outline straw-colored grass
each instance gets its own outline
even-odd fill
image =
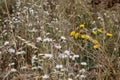
[[[116,3],[114,6],[106,8],[106,4],[101,3],[98,5],[92,5],[89,0],[16,0],[16,5],[11,5],[15,7],[11,13],[8,11],[10,10],[8,5],[13,3],[8,3],[7,0],[2,0],[5,5],[6,3],[5,13],[0,11],[0,80],[119,80],[120,78],[120,29],[119,25],[120,25],[119,3]]]

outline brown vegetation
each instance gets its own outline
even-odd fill
[[[15,0],[16,2],[20,2],[20,5],[17,4],[17,9],[13,9],[10,5],[14,6],[12,2],[14,0],[9,0],[10,7],[5,7],[3,3],[2,11],[0,15],[5,18],[0,22],[0,37],[0,80],[61,80],[119,80],[120,78],[120,26],[119,28],[120,22],[120,12],[119,1],[115,2],[112,0],[99,0],[96,2],[94,2],[98,0],[92,0],[92,2],[89,0]],[[108,4],[112,4],[114,3],[114,7],[109,7]],[[71,37],[71,32],[75,33]],[[93,4],[87,4],[91,2]],[[95,31],[95,34],[92,32]],[[6,11],[8,8],[8,12]],[[5,14],[2,13],[5,12]],[[1,0],[4,1],[6,0]]]
[[[12,13],[13,13],[13,9],[14,11],[16,4],[15,6],[16,0],[0,0],[0,17],[3,16],[1,17],[6,16],[7,16]]]
[[[91,2],[93,6],[101,4],[105,6],[105,8],[110,8],[114,6],[115,4],[120,3],[120,0],[92,0]]]

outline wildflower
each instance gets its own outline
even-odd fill
[[[110,33],[106,33],[106,36],[110,37],[114,36]]]
[[[75,35],[75,31],[72,31],[70,34],[70,36],[74,36]]]
[[[97,44],[93,46],[94,49],[98,49],[99,47],[99,45]]]
[[[69,56],[69,55],[73,54],[71,51],[67,50],[65,50],[64,53],[65,54]]]
[[[85,62],[81,62],[81,65],[86,66],[88,64]]]
[[[63,36],[61,36],[62,41],[63,40],[65,40],[67,39]]]
[[[80,28],[84,28],[85,25],[84,24],[80,24]]]
[[[65,50],[64,53],[68,55],[70,54],[70,51],[69,50]]]
[[[86,35],[86,39],[90,39],[92,38],[88,35]]]
[[[15,63],[11,63],[7,66],[11,66],[15,65]]]
[[[92,31],[96,31],[98,29],[96,27],[92,29]]]
[[[62,69],[63,67],[63,65],[56,65],[57,70],[58,69]]]
[[[62,59],[69,57],[65,54],[59,54],[59,56],[58,57]]]
[[[19,69],[23,70],[27,68],[27,66],[23,66]]]
[[[86,75],[82,75],[84,74],[80,75],[80,78],[86,78]]]
[[[29,10],[30,14],[32,14],[33,16],[34,12],[34,11],[31,7]]]
[[[91,32],[95,35],[98,33],[95,31]]]
[[[103,21],[103,18],[102,17],[98,17],[98,20]]]
[[[5,47],[7,45],[9,45],[9,41],[5,41],[4,43]]]
[[[79,36],[83,39],[85,39],[85,35],[83,35]]]
[[[37,60],[38,59],[36,55],[33,55],[32,59],[35,60]]]
[[[84,68],[79,71],[81,73],[85,73],[86,71]]]
[[[61,71],[64,72],[69,70],[66,68],[62,68]]]
[[[12,67],[11,72],[16,72],[17,70],[13,68]]]
[[[42,40],[44,41],[42,42],[50,42],[54,41],[50,38],[46,38]]]
[[[79,58],[79,55],[75,55],[72,57]]]
[[[59,44],[57,44],[56,43],[55,48],[60,49],[61,49],[61,45]]]
[[[96,40],[92,40],[92,43],[94,44],[98,44],[100,43]]]
[[[50,77],[46,74],[41,77],[44,79],[48,79]]]
[[[53,58],[53,55],[51,54],[46,54],[45,53],[44,58]]]
[[[75,39],[78,39],[79,37],[79,33],[75,33]]]
[[[11,53],[15,53],[15,49],[11,48],[7,50],[9,51],[7,52]]]
[[[32,70],[37,70],[39,68],[37,67],[32,67]]]
[[[75,58],[79,58],[79,55],[70,55],[72,56],[68,56],[73,60],[75,60]]]
[[[103,29],[101,29],[96,30],[100,33],[104,32],[101,30]]]
[[[22,54],[20,55],[25,54],[27,53],[24,51],[20,51],[16,52],[16,55],[19,55]]]
[[[42,41],[42,38],[41,37],[37,37],[36,40],[36,42],[38,42]]]
[[[75,78],[79,78],[80,76],[78,73],[75,77]]]
[[[61,40],[64,42],[66,42],[66,38],[63,36],[61,36]]]

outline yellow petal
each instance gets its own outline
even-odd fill
[[[85,39],[90,39],[92,38],[88,35],[84,36],[87,38]]]
[[[101,46],[97,45],[94,45],[93,48],[95,49],[97,49]]]
[[[95,31],[91,32],[95,35],[98,33]]]
[[[103,29],[101,29],[96,30],[100,33],[104,32],[101,30]]]
[[[75,33],[75,39],[78,39],[79,37],[79,33]]]
[[[110,37],[114,36],[110,33],[107,33],[106,36]]]
[[[85,35],[81,35],[81,38],[84,39],[85,37]]]
[[[85,25],[84,24],[80,24],[80,28],[84,28]]]
[[[75,35],[75,31],[72,31],[70,34],[70,36],[74,36]]]

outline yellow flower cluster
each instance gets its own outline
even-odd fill
[[[92,40],[93,45],[94,43],[93,47],[94,49],[98,49],[100,46],[99,42],[96,40]]]
[[[103,33],[102,29],[97,29],[96,31],[94,30],[91,32],[95,35],[97,35],[97,33]],[[114,35],[110,33],[106,33],[106,36],[111,37]]]
[[[91,36],[83,34],[79,37],[82,39],[91,39]]]
[[[79,25],[80,31],[79,32],[73,31],[70,33],[70,36],[75,38],[76,39],[80,39],[84,40],[85,39],[89,41],[93,44],[93,48],[96,49],[100,48],[100,44],[98,40],[94,39],[89,35],[88,35],[86,31],[85,33],[86,27],[85,29],[85,24],[81,24]],[[92,32],[92,34],[97,35],[99,33],[104,33],[102,29],[100,29],[94,28]],[[106,36],[110,37],[114,36],[110,33],[106,33],[105,32]]]
[[[103,33],[102,29],[97,29],[95,32],[93,29],[92,33],[95,35],[97,35],[97,33]]]
[[[80,38],[79,37],[79,33],[74,31],[73,30],[70,34],[70,36],[75,38],[76,39]]]

